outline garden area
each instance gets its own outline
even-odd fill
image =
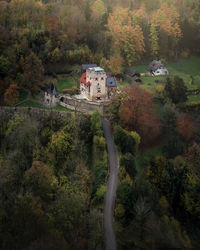
[[[62,90],[71,89],[72,87],[76,87],[79,88],[79,86],[77,86],[77,83],[74,77],[66,75],[59,76],[58,74],[56,85],[56,87],[59,93],[61,93],[64,91]]]

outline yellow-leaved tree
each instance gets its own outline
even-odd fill
[[[115,49],[119,49],[124,60],[126,64],[131,66],[133,62],[140,58],[142,52],[144,52],[144,38],[142,30],[139,24],[135,24],[132,20],[133,16],[133,12],[126,8],[116,7],[113,12],[113,13],[109,15],[108,22],[108,28],[113,40]]]

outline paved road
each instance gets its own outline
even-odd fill
[[[112,134],[110,126],[110,123],[104,118],[102,118],[102,121],[104,133],[106,139],[108,154],[109,160],[110,172],[108,181],[107,186],[107,190],[104,202],[104,227],[105,245],[105,249],[108,250],[116,250],[117,248],[115,236],[113,228],[113,213],[116,195],[116,193],[118,182],[118,166],[117,153]]]

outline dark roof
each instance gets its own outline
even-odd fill
[[[89,68],[97,67],[97,64],[82,64],[82,70],[85,71]]]
[[[141,82],[141,78],[138,76],[136,75],[131,78],[135,81],[133,82]]]
[[[48,94],[58,95],[58,93],[56,89],[56,88],[52,82],[48,84],[46,88],[46,92],[50,93]]]
[[[155,71],[160,68],[165,66],[163,64],[159,59],[158,61],[154,60],[149,64],[148,69],[150,71]]]
[[[140,74],[141,73],[136,72],[133,68],[129,67],[128,66],[125,70],[125,74],[130,75],[128,76],[134,77],[136,74],[139,78]]]
[[[113,77],[109,77],[107,78],[106,79],[106,86],[109,87],[117,87],[116,79]]]

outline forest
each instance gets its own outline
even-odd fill
[[[146,60],[156,59],[173,60],[181,57],[186,58],[191,55],[199,55],[199,44],[200,40],[199,31],[200,24],[199,13],[200,2],[195,0],[168,0],[164,1],[160,0],[105,0],[76,0],[13,0],[9,1],[1,0],[0,5],[0,96],[1,104],[10,104],[15,103],[19,93],[19,88],[25,88],[30,90],[32,95],[37,94],[44,82],[44,74],[68,73],[72,65],[80,65],[83,63],[95,63],[101,66],[106,70],[109,70],[115,74],[120,73],[121,68],[128,65],[132,66]]]
[[[103,204],[109,170],[108,156],[100,115],[96,110],[92,115],[85,115],[80,112],[63,109],[65,113],[46,108],[34,115],[34,109],[31,105],[23,112],[15,105],[22,100],[24,91],[30,97],[38,97],[51,79],[55,80],[60,94],[67,84],[72,90],[79,86],[76,81],[81,76],[81,64],[95,63],[111,74],[122,78],[116,95],[112,98],[110,108],[103,114],[110,122],[119,158],[119,180],[114,211],[113,221],[118,250],[143,249],[198,249],[200,244],[200,173],[199,169],[200,155],[200,59],[200,27],[200,0],[35,0],[0,0],[0,232],[0,249],[6,250],[23,249],[31,250],[104,249],[103,214]],[[170,75],[166,77],[141,76],[142,82],[138,84],[132,82],[123,72],[127,66],[141,73],[146,72],[148,63],[155,59],[160,60],[169,67]]]
[[[61,117],[59,114],[45,113],[29,114],[21,112],[17,113],[8,111],[4,112],[1,111],[0,128],[0,216],[0,248],[9,250],[14,249],[44,249],[51,250],[59,249],[103,249],[102,214],[102,201],[104,197],[105,189],[105,180],[107,173],[107,153],[105,149],[105,140],[102,136],[102,130],[99,113],[95,113],[90,117],[68,113]]]

